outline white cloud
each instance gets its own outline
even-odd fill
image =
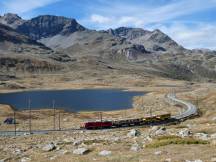
[[[38,8],[43,7],[52,3],[54,3],[58,1],[61,1],[59,0],[6,0],[2,2],[1,3],[2,7],[1,5],[2,10],[4,10],[4,12],[8,12],[20,14],[26,13]]]
[[[198,23],[189,24],[185,24],[181,22],[176,22],[168,26],[163,25],[159,25],[155,28],[160,28],[162,31],[166,33],[179,43],[185,47],[190,49],[197,48],[207,48],[211,49],[216,50],[216,35],[213,33],[216,33],[216,24],[204,23]]]
[[[111,1],[102,0],[103,5],[97,6],[91,6],[88,11],[90,17],[86,17],[85,19],[80,21],[80,22],[89,27],[93,27],[97,29],[101,29],[116,28],[122,26],[135,27],[139,27],[143,28],[150,27],[155,29],[152,24],[163,24],[161,25],[157,25],[157,27],[173,38],[175,40],[182,45],[188,48],[207,48],[216,49],[216,35],[213,33],[216,33],[216,24],[206,23],[196,23],[192,25],[186,22],[172,23],[183,16],[185,16],[210,9],[216,8],[216,0],[210,0],[206,1],[200,0],[174,0],[169,3],[165,3],[161,5],[157,5],[156,3],[149,4],[145,4],[145,2],[136,4],[127,2]],[[98,15],[103,20],[97,21],[93,21],[92,15]],[[168,23],[172,25],[164,25]]]
[[[158,23],[175,19],[176,18],[200,11],[216,7],[216,1],[214,0],[209,0],[206,2],[202,0],[180,0],[178,1],[174,1],[171,3],[159,6],[151,5],[153,6],[148,6],[143,3],[139,4],[118,3],[114,1],[104,1],[104,5],[91,7],[88,12],[90,12],[90,18],[85,18],[88,19],[90,23],[91,22],[95,23],[96,22],[91,20],[92,15],[100,15],[100,17],[104,17],[108,19],[113,21],[104,21],[104,25],[107,26],[109,22],[109,26],[125,25],[129,24],[127,23],[132,23],[131,25],[135,26],[138,25],[146,25],[150,23]],[[102,23],[101,21],[99,28],[103,28]]]
[[[126,16],[124,16],[120,18],[118,22],[119,27],[120,26],[124,25],[123,26],[127,25],[132,26],[129,24],[133,24],[135,27],[139,27],[144,25],[144,22],[138,18],[134,17]]]
[[[96,14],[92,14],[94,15],[91,15],[90,21],[94,22],[95,23],[101,23],[99,24],[107,23],[111,22],[111,19],[107,17]]]

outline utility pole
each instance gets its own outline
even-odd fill
[[[100,112],[100,117],[101,123],[103,119],[102,118],[102,112]]]
[[[53,128],[55,131],[55,122],[56,124],[55,117],[56,117],[55,112],[55,101],[54,99],[52,103],[54,116],[53,119]]]
[[[144,102],[144,98],[142,96],[142,109],[144,110],[145,109]]]
[[[145,115],[145,111],[144,100],[142,96],[141,100],[142,104],[141,102],[142,106],[141,105],[142,108],[143,113],[144,111],[144,117]]]
[[[99,116],[101,123],[100,122],[101,128],[102,130],[102,112],[99,112]]]
[[[14,132],[16,137],[16,110],[14,110],[14,115],[13,113],[14,118],[13,116],[14,120]]]
[[[59,121],[58,125],[59,123],[59,132],[61,130],[60,119],[60,109],[59,111],[58,115]]]
[[[29,133],[31,134],[32,133],[31,124],[31,100],[29,98],[28,102],[29,116]]]
[[[199,99],[197,95],[196,97],[196,105],[198,109],[199,107]]]
[[[150,106],[150,117],[152,117],[152,106]]]

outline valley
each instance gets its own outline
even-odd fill
[[[207,161],[215,161],[216,137],[216,111],[215,107],[216,95],[216,54],[215,50],[186,49],[160,30],[156,29],[151,31],[139,28],[120,27],[116,29],[98,30],[89,29],[80,24],[74,19],[60,16],[46,15],[37,16],[29,20],[25,20],[15,14],[10,13],[0,16],[0,93],[17,92],[36,90],[92,89],[96,88],[111,89],[125,89],[129,91],[147,92],[146,95],[134,97],[132,107],[126,110],[108,111],[102,112],[104,119],[117,119],[141,117],[156,114],[170,113],[175,116],[180,113],[182,105],[167,102],[166,94],[175,92],[178,99],[191,103],[197,106],[200,115],[173,125],[163,125],[144,127],[136,127],[96,130],[70,130],[80,128],[80,124],[86,121],[100,119],[99,112],[75,112],[59,111],[57,106],[55,111],[60,114],[61,128],[68,131],[59,131],[58,118],[56,118],[55,127],[56,131],[43,134],[26,134],[22,136],[0,136],[0,161],[37,161],[65,161],[80,162],[94,161],[119,162],[130,161],[149,162],[153,161],[164,162],[184,162],[188,160]],[[52,107],[38,110],[32,110],[32,130],[48,130],[54,128]],[[2,123],[6,118],[13,117],[14,113],[11,106],[0,104],[0,131],[14,131],[14,124],[9,125]],[[29,131],[29,110],[16,111],[18,124],[16,130]]]

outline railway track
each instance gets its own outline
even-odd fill
[[[177,115],[171,117],[177,120],[184,120],[193,116],[199,115],[198,114],[198,110],[196,106],[191,103],[178,99],[177,99],[175,94],[173,93],[169,93],[171,94],[167,94],[166,97],[171,100],[179,104],[184,106],[186,109],[185,111]]]
[[[170,93],[166,95],[166,99],[167,98],[172,101],[184,106],[186,109],[185,111],[177,115],[173,116],[172,115],[172,119],[174,119],[174,122],[173,120],[162,123],[163,124],[168,124],[175,123],[177,121],[182,121],[194,116],[198,115],[198,110],[196,106],[191,103],[178,99],[177,99],[175,94],[174,93]],[[84,129],[82,128],[71,128],[71,129],[53,130],[36,130],[32,131],[32,134],[48,134],[50,132],[69,131],[79,131]],[[29,133],[29,131],[17,131],[15,134],[15,131],[0,131],[0,136],[10,136],[19,135],[17,136],[28,135]],[[150,126],[151,124],[147,125],[139,126],[134,126],[132,127],[137,127]],[[113,129],[112,127],[111,129]]]

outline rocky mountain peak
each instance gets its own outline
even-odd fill
[[[4,16],[0,17],[0,23],[11,27],[15,29],[16,27],[17,29],[17,26],[21,25],[24,21],[25,20],[21,20],[23,19],[16,14],[10,13],[6,13],[8,14],[4,14]]]
[[[27,21],[21,25],[17,28],[18,31],[30,37],[35,40],[38,40],[42,38],[45,38],[53,36],[59,34],[65,35],[66,34],[70,34],[77,31],[81,31],[85,30],[85,28],[79,24],[77,22],[75,19],[68,18],[60,16],[44,15],[40,15],[42,16],[39,16]]]
[[[159,29],[155,29],[157,30],[154,30],[150,36],[149,40],[150,39],[153,40],[159,43],[164,43],[168,41],[171,41],[172,40],[169,36],[165,34],[161,31]]]
[[[6,15],[5,13],[3,17],[6,19],[21,19],[21,17],[20,17],[16,14],[10,13],[6,13]]]
[[[108,32],[109,34],[120,37],[126,38],[130,40],[134,39],[141,36],[145,35],[148,31],[144,30],[140,28],[134,28],[122,27],[118,27],[120,28],[113,29],[109,29]]]

